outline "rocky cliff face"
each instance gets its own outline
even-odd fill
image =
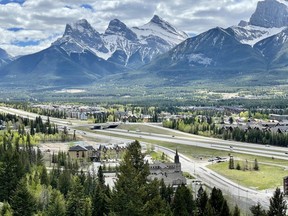
[[[288,5],[287,1],[281,0],[283,1],[277,0],[264,0],[266,1],[262,1],[258,2],[257,8],[253,15],[251,16],[249,24],[253,25],[268,28],[276,27],[278,28],[286,26],[288,26],[288,9],[287,5]]]

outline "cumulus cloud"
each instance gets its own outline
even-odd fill
[[[235,25],[242,19],[248,20],[255,9],[257,4],[257,0],[217,0],[219,1],[206,0],[137,0],[72,0],[0,0],[0,47],[5,49],[11,54],[15,56],[36,52],[48,47],[54,41],[63,34],[65,28],[65,24],[73,22],[79,19],[87,19],[96,30],[100,32],[104,32],[108,25],[111,19],[118,18],[128,26],[141,26],[148,22],[155,13],[178,28],[190,34],[198,34],[216,26],[227,27]]]

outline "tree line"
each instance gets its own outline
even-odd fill
[[[47,216],[64,215],[86,216],[111,215],[172,215],[236,215],[240,215],[240,211],[238,207],[232,210],[230,210],[226,200],[223,196],[221,190],[214,188],[209,196],[201,187],[196,197],[193,198],[191,191],[186,185],[179,186],[175,192],[171,186],[166,186],[163,181],[154,180],[149,182],[147,180],[149,173],[149,166],[144,160],[144,156],[141,152],[141,147],[138,141],[133,142],[128,148],[123,160],[120,165],[115,186],[112,188],[105,184],[105,179],[101,165],[97,172],[90,172],[86,173],[78,170],[78,166],[66,156],[60,155],[52,170],[47,171],[43,163],[41,152],[33,147],[28,141],[24,146],[17,147],[16,143],[7,142],[1,144],[0,159],[0,202],[4,203],[1,211],[1,215],[13,215],[18,216],[43,215]]]
[[[171,186],[166,186],[163,181],[159,181],[155,179],[152,181],[146,181],[149,174],[149,166],[144,160],[144,155],[141,151],[141,147],[138,141],[133,142],[127,149],[123,160],[120,164],[116,182],[113,188],[105,184],[105,179],[101,165],[97,172],[89,172],[79,171],[79,167],[76,162],[71,160],[68,156],[63,153],[59,155],[54,165],[52,170],[47,170],[43,163],[42,155],[40,150],[33,148],[28,139],[25,145],[20,146],[16,143],[13,143],[11,137],[8,139],[3,140],[0,145],[0,200],[3,204],[0,215],[30,216],[35,215],[53,216],[57,215],[64,216],[76,216],[133,215],[163,215],[172,216],[176,215],[199,216],[236,216],[240,215],[240,209],[236,205],[232,210],[229,206],[220,189],[213,188],[209,195],[201,186],[195,198],[193,196],[190,189],[185,185],[180,185],[175,192]],[[276,213],[283,212],[287,207],[282,194],[277,188],[273,197],[270,201],[270,207],[268,211],[264,211],[260,204],[251,207],[251,212],[255,215],[260,215],[259,212],[264,215],[285,215]]]
[[[224,128],[223,126],[215,124],[212,117],[199,118],[198,116],[194,116],[181,119],[177,119],[163,121],[163,126],[169,128],[179,130],[181,131],[198,135],[202,135],[209,136],[226,140],[232,140],[236,141],[253,143],[262,144],[266,144],[278,146],[287,146],[288,140],[288,134],[279,132],[264,131],[257,128],[253,128],[249,127],[245,130],[241,128],[237,127],[229,128]]]

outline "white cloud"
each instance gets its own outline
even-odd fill
[[[247,20],[256,8],[257,0],[193,0],[126,0],[76,0],[27,0],[21,5],[16,3],[0,4],[0,47],[5,48],[11,55],[21,55],[38,51],[49,46],[59,35],[63,34],[66,23],[70,23],[83,18],[87,19],[96,30],[100,32],[104,32],[108,25],[111,19],[117,18],[124,22],[127,26],[140,26],[148,22],[154,14],[157,14],[181,30],[191,33],[200,33],[216,26],[226,27],[237,24],[242,19]],[[15,45],[15,41],[40,41],[37,45],[24,47]],[[92,6],[93,10],[82,8],[82,4],[88,4]],[[15,28],[24,28],[24,30],[13,32],[6,29]]]

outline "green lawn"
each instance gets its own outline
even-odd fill
[[[163,142],[135,137],[137,140],[166,147],[170,149],[176,150],[177,147],[179,153],[183,154],[190,158],[199,160],[203,160],[207,161],[209,158],[218,156],[223,157],[229,157],[228,153],[233,154],[235,160],[250,161],[257,159],[260,167],[260,171],[248,171],[228,170],[228,162],[223,163],[219,163],[208,167],[216,172],[224,176],[241,185],[253,188],[257,188],[259,190],[271,188],[274,188],[278,186],[282,186],[282,181],[284,176],[288,176],[288,171],[286,171],[282,168],[277,166],[264,165],[260,163],[271,163],[271,164],[288,166],[288,160],[273,159],[269,157],[265,157],[254,155],[235,153],[221,150],[217,150],[195,146],[184,145],[170,142]],[[116,135],[112,133],[105,133],[98,130],[93,132],[97,134],[104,134],[108,136],[125,138],[134,139],[124,135]],[[235,164],[236,167],[236,161]]]
[[[259,164],[260,171],[249,170],[245,170],[247,171],[232,169],[234,170],[228,169],[228,162],[224,162],[222,163],[218,163],[211,165],[207,167],[216,172],[241,185],[255,189],[262,190],[268,189],[271,188],[282,187],[283,183],[283,177],[288,175],[288,171],[281,167],[267,165]],[[239,161],[240,165],[243,166],[244,161]],[[253,163],[249,163],[249,166],[253,167]],[[235,167],[237,163],[235,160]]]
[[[238,153],[234,153],[229,151],[218,150],[206,148],[195,146],[186,145],[169,142],[158,141],[147,139],[134,137],[139,141],[147,142],[149,143],[158,145],[172,149],[176,149],[177,148],[179,152],[191,158],[198,159],[203,158],[201,159],[206,160],[209,158],[217,156],[224,157],[228,157],[228,153],[233,154],[234,158],[238,158],[243,160],[254,161],[256,158],[259,162],[276,164],[288,166],[288,161],[286,160],[277,159],[273,159],[269,157],[265,157],[261,156],[245,154]],[[133,137],[104,132],[100,130],[91,130],[85,127],[79,127],[80,130],[92,132],[96,134],[101,134],[113,137],[125,138],[129,139],[133,139]]]
[[[191,137],[188,133],[187,135],[185,134],[180,133],[176,130],[174,131],[166,130],[161,128],[157,128],[149,125],[148,124],[146,125],[142,123],[143,124],[121,124],[116,128],[119,129],[134,131],[143,132],[149,133],[160,134],[166,135],[177,136],[177,135],[183,137]]]

